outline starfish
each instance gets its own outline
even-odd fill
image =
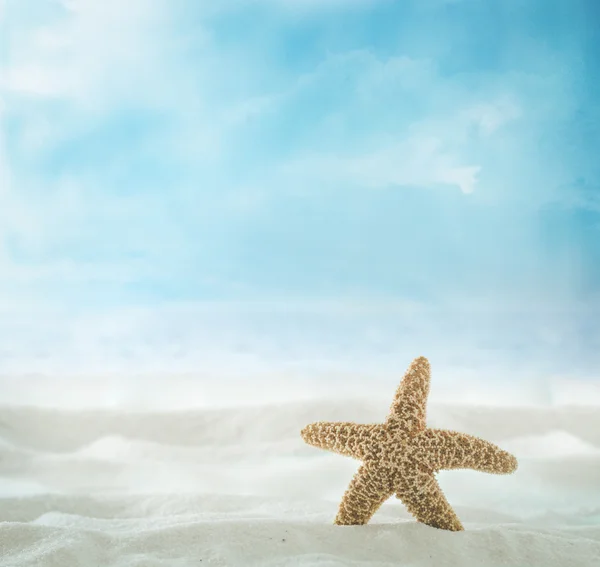
[[[464,529],[459,519],[447,501],[435,477],[439,470],[468,469],[497,474],[510,474],[517,469],[517,461],[514,456],[491,443],[477,437],[449,430],[435,429],[426,427],[426,405],[430,387],[430,365],[426,357],[419,357],[412,362],[397,390],[387,419],[381,424],[360,424],[349,422],[318,422],[307,425],[301,432],[304,441],[311,445],[360,460],[362,464],[351,481],[343,497],[334,523],[340,525],[355,525],[366,524],[385,501],[395,494],[418,521],[436,528],[460,532]]]

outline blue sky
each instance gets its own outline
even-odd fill
[[[466,300],[544,307],[594,301],[600,288],[600,163],[595,156],[600,140],[600,112],[597,100],[600,8],[594,0],[497,1],[477,0],[225,0],[214,2],[174,0],[6,0],[1,9],[0,261],[3,303],[52,301],[77,306],[224,300],[410,300],[448,306]]]

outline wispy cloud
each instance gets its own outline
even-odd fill
[[[579,243],[573,220],[557,204],[573,199],[562,191],[584,171],[590,176],[589,159],[573,153],[567,128],[575,128],[585,93],[572,90],[581,69],[574,65],[586,47],[567,31],[580,24],[574,19],[559,34],[529,11],[507,7],[494,14],[477,2],[306,2],[279,0],[230,1],[219,3],[72,0],[50,3],[33,0],[3,4],[5,40],[1,60],[0,215],[0,264],[5,275],[2,289],[63,298],[67,301],[98,300],[103,296],[138,297],[142,292],[156,299],[258,296],[388,295],[394,297],[416,290],[423,296],[532,293],[543,284],[549,301],[573,294],[582,268],[566,262]],[[510,15],[516,23],[507,37],[490,30]],[[545,233],[562,233],[562,249],[554,254]],[[408,275],[399,265],[420,262]]]

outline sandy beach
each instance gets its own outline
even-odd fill
[[[442,472],[438,480],[467,528],[463,533],[444,532],[416,523],[398,501],[387,501],[368,526],[342,527],[332,525],[338,502],[357,466],[356,461],[305,446],[299,436],[300,427],[317,419],[379,421],[387,410],[387,400],[353,400],[318,401],[243,407],[148,411],[117,409],[74,410],[4,405],[0,412],[0,565],[8,567],[41,566],[71,567],[96,565],[105,567],[221,565],[352,566],[553,566],[592,567],[600,563],[600,415],[597,406],[513,407],[431,405],[429,425],[458,429],[482,436],[515,453],[521,464],[516,474],[507,477],[464,471]]]

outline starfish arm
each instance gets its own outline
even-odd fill
[[[474,436],[449,430],[428,429],[418,435],[415,441],[424,456],[424,464],[434,470],[451,469],[472,469],[483,472],[498,474],[510,474],[516,470],[518,463],[514,456],[489,442]]]
[[[442,490],[432,472],[423,467],[402,476],[400,484],[396,489],[396,495],[404,504],[409,512],[420,522],[433,527],[453,531],[460,531],[464,529],[458,517],[443,494]]]
[[[335,520],[335,524],[342,525],[359,525],[366,524],[383,503],[393,494],[391,484],[381,471],[363,464],[352,479],[344,495]]]
[[[376,433],[382,426],[376,425],[358,424],[350,422],[317,422],[307,425],[301,432],[302,438],[307,443],[315,447],[331,451],[347,456],[362,460],[367,456],[372,446]]]
[[[418,357],[412,362],[396,392],[386,424],[389,428],[402,430],[408,435],[418,433],[426,428],[426,407],[430,386],[430,365],[426,357]]]

